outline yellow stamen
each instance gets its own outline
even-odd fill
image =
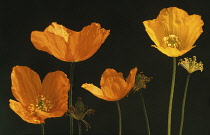
[[[179,49],[181,45],[181,43],[179,39],[176,35],[171,35],[167,36],[163,38],[163,42],[165,43],[167,47],[175,48]]]
[[[40,97],[39,95],[36,99],[36,103],[34,104],[30,104],[28,107],[31,112],[31,114],[36,114],[37,110],[40,110],[45,112],[49,112],[50,110],[53,106],[53,105],[50,100],[49,100],[45,97],[42,95]]]
[[[196,60],[196,56],[193,56],[193,58],[184,58],[184,60],[180,59],[180,62],[177,64],[180,65],[186,69],[189,73],[192,73],[198,70],[200,70],[202,73],[203,69],[203,63],[201,62],[196,62],[197,58]]]

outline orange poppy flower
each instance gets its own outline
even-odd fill
[[[152,41],[156,44],[151,46],[154,47],[164,54],[170,57],[176,57],[181,56],[191,50],[191,49],[196,46],[193,46],[195,42],[203,31],[201,27],[205,24],[204,23],[199,15],[190,15],[185,11],[176,7],[172,7],[168,8],[165,8],[160,11],[160,13],[156,19],[144,21],[143,23],[146,29],[146,31],[152,40]]]
[[[64,26],[60,25],[55,22],[54,22],[44,30],[44,32],[37,31],[33,31],[31,34],[31,40],[34,46],[39,50],[45,51],[59,59],[63,61],[72,62],[76,62],[83,61],[89,58],[98,50],[109,34],[110,30],[106,30],[103,28],[101,28],[100,24],[96,23],[92,23],[92,24],[85,27],[79,32],[74,31],[66,28]]]
[[[87,90],[97,97],[108,101],[117,101],[121,99],[127,95],[134,85],[137,68],[135,68],[131,70],[129,75],[126,79],[126,82],[124,78],[123,79],[123,75],[121,72],[117,73],[114,69],[107,69],[103,72],[100,83],[101,87],[101,89],[96,86],[95,85],[86,83],[81,86],[81,87]]]
[[[52,72],[47,74],[42,83],[41,83],[39,75],[35,72],[29,68],[25,66],[14,66],[11,75],[12,87],[11,87],[13,95],[18,101],[18,102],[10,99],[10,108],[16,113],[25,121],[29,123],[39,124],[44,123],[45,118],[56,117],[61,117],[68,109],[68,92],[70,87],[69,80],[64,72],[60,71]]]

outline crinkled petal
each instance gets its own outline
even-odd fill
[[[63,37],[63,38],[66,42],[67,44],[68,40],[68,35],[69,37],[68,29],[65,27],[56,23],[57,22],[52,22],[52,24],[47,27],[44,31],[46,32],[47,31],[54,34],[59,36],[62,37]]]
[[[117,83],[121,84],[121,87],[124,88],[126,87],[126,83],[122,73],[120,72],[118,72],[120,73],[116,72],[116,70],[108,68],[103,72],[103,73],[101,77],[101,79],[100,83],[101,87],[107,86],[107,84],[110,84],[114,82]]]
[[[126,94],[133,88],[135,81],[136,74],[138,70],[136,66],[134,69],[133,67],[132,71],[131,69],[129,75],[126,79],[127,86],[126,90]]]
[[[67,103],[68,97],[68,92],[70,88],[70,85],[69,80],[64,72],[60,71],[55,71],[57,72],[52,72],[47,74],[43,81],[42,86],[42,94],[45,98],[51,102],[52,106],[50,107],[52,107],[49,111],[50,118],[51,117],[59,117],[65,113],[67,111],[68,107],[68,101]]]
[[[98,50],[109,34],[110,30],[106,30],[102,28],[101,28],[100,24],[96,23],[92,23],[92,24],[85,27],[79,32],[73,32],[75,31],[70,32],[69,37],[69,43],[68,43],[70,48],[71,48],[72,53],[75,58],[75,61],[81,61],[85,60],[89,58]]]
[[[124,91],[125,90],[121,88],[121,83],[111,82],[113,83],[107,83],[107,85],[106,85],[101,88],[104,93],[104,94],[106,98],[105,100],[110,101],[117,101],[121,99],[125,96],[126,96],[126,95]]]
[[[185,18],[184,18],[183,22],[184,22],[180,28],[181,30],[179,34],[180,40],[182,41],[183,45],[184,45],[182,49],[185,50],[183,49],[187,50],[191,50],[188,48],[192,48],[195,42],[199,37],[203,31],[202,27],[204,24],[203,19],[202,21],[201,16],[197,15],[191,15],[189,16]]]
[[[41,89],[41,83],[39,75],[35,72],[29,68],[25,66],[14,66],[11,74],[12,88],[11,86],[12,92],[15,98],[25,106],[36,103],[35,98],[40,93]]]
[[[48,31],[42,32],[37,31],[33,31],[31,34],[31,40],[34,46],[39,50],[41,50],[47,52],[57,58],[63,61],[74,61],[74,57],[72,55],[70,50],[67,46],[67,43],[63,37],[55,34]]]
[[[155,45],[159,47],[160,45],[161,47],[163,37],[167,36],[166,35],[164,31],[164,27],[163,24],[162,26],[160,22],[155,19],[151,20],[145,21],[143,23],[146,31],[151,39],[155,44]]]
[[[120,100],[122,98],[126,95],[125,90],[127,86],[127,83],[126,83],[122,73],[120,71],[119,73],[117,72],[113,69],[110,69],[108,68],[103,72],[100,83],[102,91],[103,91],[105,96],[111,98],[108,100],[115,101]]]
[[[180,26],[181,26],[184,22],[185,24],[184,19],[185,18],[189,16],[187,12],[183,10],[176,7],[172,7],[168,8],[165,8],[160,11],[160,13],[157,18],[157,22],[158,20],[164,29],[165,35],[179,35],[180,32],[183,32]]]

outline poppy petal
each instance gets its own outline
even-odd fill
[[[18,102],[13,100],[9,100],[10,104],[9,104],[11,109],[16,113],[25,121],[29,123],[38,124],[44,123],[44,119],[39,118],[41,117],[36,117],[35,115],[30,112],[28,108],[23,106],[22,104]]]
[[[68,101],[68,92],[70,88],[70,84],[66,74],[64,72],[60,71],[55,71],[57,72],[52,72],[47,74],[42,83],[42,89],[43,89],[42,93],[43,97],[44,97],[49,101],[45,101],[45,103],[49,109],[49,111],[47,112],[53,113],[57,114],[55,115],[53,114],[52,113],[50,117],[59,117],[64,114],[67,110],[68,108],[67,103],[68,105],[67,99]]]
[[[103,99],[104,99],[104,95],[102,90],[96,86],[92,84],[91,84],[86,83],[81,86],[81,87],[87,90],[97,97]]]
[[[51,33],[60,36],[58,37],[63,37],[63,38],[67,44],[68,40],[69,33],[67,32],[67,28],[63,26],[56,23],[57,22],[52,22],[51,25],[48,26],[44,31],[44,32],[48,32],[47,31]]]
[[[126,90],[128,92],[133,88],[135,81],[136,74],[138,70],[136,66],[134,69],[133,67],[132,71],[131,69],[129,75],[126,79],[126,83],[128,84]]]
[[[14,66],[11,74],[12,88],[11,86],[12,92],[15,98],[25,106],[36,103],[36,101],[34,97],[37,97],[37,94],[38,96],[41,90],[41,83],[39,75],[35,72],[29,68],[25,66]]]
[[[166,36],[165,32],[164,31],[164,27],[160,24],[162,23],[160,23],[155,19],[151,20],[145,21],[143,23],[146,31],[149,36],[153,42],[154,42],[157,47],[161,46],[162,42],[162,38]]]
[[[189,50],[193,48],[195,46],[192,46],[199,37],[203,31],[202,27],[204,24],[203,19],[202,21],[201,16],[197,15],[192,15],[190,16],[185,18],[184,21],[185,22],[182,27],[182,32],[180,32],[180,37],[182,37],[183,44],[185,44],[184,48],[183,49]]]
[[[81,61],[85,60],[89,58],[98,50],[109,34],[110,31],[105,29],[101,28],[100,24],[96,23],[92,23],[92,24],[85,27],[79,32],[72,32],[69,36],[69,45],[72,51],[72,55],[74,56],[76,61]]]
[[[120,71],[119,73],[114,70],[115,69],[109,69],[109,68],[105,70],[102,75],[100,83],[102,91],[104,92],[105,97],[107,97],[106,101],[115,101],[119,100],[125,96],[127,94],[123,91],[123,89],[124,91],[127,86],[127,82],[126,84],[124,77],[123,79],[123,75]]]
[[[71,51],[69,50],[67,50],[67,43],[64,39],[64,38],[60,36],[53,33],[48,32],[50,31],[41,32],[37,31],[33,31],[31,34],[31,40],[34,46],[39,50],[41,50],[49,53],[50,54],[63,61],[73,61],[74,59],[75,58],[71,55]],[[66,57],[66,55],[68,52],[68,57]]]

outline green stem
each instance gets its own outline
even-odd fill
[[[71,62],[70,67],[70,84],[69,99],[69,110],[71,108],[73,104],[72,103],[72,94],[73,82],[73,78],[74,64],[75,63]],[[70,135],[73,135],[73,117],[70,117]]]
[[[170,98],[169,103],[168,118],[168,135],[171,135],[171,122],[172,108],[173,99],[174,91],[175,84],[176,70],[176,57],[173,57],[173,65],[172,80],[171,87]]]
[[[147,129],[147,131],[148,135],[150,135],[150,129],[148,117],[146,107],[144,100],[143,94],[140,90],[139,95],[140,93],[140,97],[142,104],[144,112],[145,118]]]
[[[81,128],[81,123],[79,119],[78,121],[78,130],[79,134],[77,135],[82,135]]]
[[[45,133],[44,128],[44,123],[41,124],[42,130],[42,135],[46,134]]]
[[[119,103],[119,101],[116,101],[119,115],[119,135],[123,134],[122,133],[122,122],[121,111]]]
[[[179,131],[179,135],[182,135],[183,127],[184,120],[185,106],[186,99],[188,86],[190,77],[191,74],[189,73],[187,77],[186,82],[184,94],[183,98],[182,107],[181,119],[180,130]]]

